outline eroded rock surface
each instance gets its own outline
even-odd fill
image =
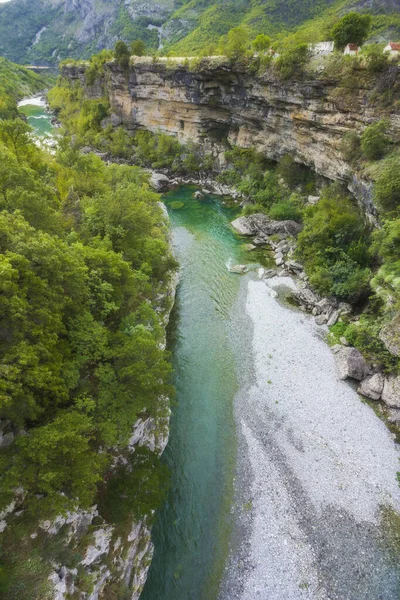
[[[377,373],[370,376],[363,380],[358,388],[358,392],[367,397],[374,400],[379,400],[381,397],[384,385],[384,378],[381,373]]]
[[[101,97],[105,93],[109,97],[113,115],[122,120],[126,129],[144,128],[154,132],[161,131],[174,135],[182,142],[194,141],[214,155],[216,162],[223,166],[226,143],[244,148],[252,147],[274,161],[289,152],[295,160],[314,169],[319,174],[332,180],[344,181],[369,213],[374,213],[371,182],[360,178],[345,161],[340,150],[342,138],[348,132],[360,132],[373,120],[382,117],[381,107],[371,108],[366,100],[370,89],[353,88],[351,98],[337,97],[337,81],[323,78],[307,81],[280,81],[269,71],[258,77],[244,67],[233,67],[223,60],[206,60],[196,69],[191,69],[184,60],[174,59],[173,64],[161,59],[155,62],[149,57],[133,58],[128,76],[114,63],[105,64],[105,76],[88,87],[85,81],[85,66],[70,65],[63,68],[63,74],[73,80],[80,79],[90,97]],[[400,139],[400,124],[397,114],[386,113],[391,122],[390,132],[394,139]]]

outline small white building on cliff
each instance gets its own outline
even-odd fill
[[[395,57],[399,56],[400,52],[400,41],[399,43],[393,42],[389,42],[385,48],[383,50],[384,53],[388,52],[391,56]]]
[[[357,55],[360,49],[360,47],[356,44],[352,43],[348,43],[344,50],[344,55]]]

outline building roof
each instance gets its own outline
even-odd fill
[[[400,42],[396,43],[397,42],[389,42],[388,46],[389,46],[391,50],[396,51],[400,51]]]
[[[350,44],[347,44],[346,48],[349,48],[347,49],[355,51],[359,50],[359,46],[357,44],[353,43],[348,43]]]

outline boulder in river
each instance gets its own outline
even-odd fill
[[[390,375],[385,379],[382,395],[382,400],[390,407],[396,408],[400,408],[400,376]]]
[[[170,181],[168,177],[166,175],[158,173],[153,172],[150,178],[150,184],[153,189],[157,192],[162,192],[167,191],[170,187]]]
[[[234,229],[241,235],[248,236],[254,235],[254,233],[253,228],[249,225],[247,217],[239,217],[238,219],[234,220],[231,224]]]
[[[371,369],[360,352],[354,347],[333,346],[332,350],[335,354],[335,360],[340,379],[344,379],[351,378],[360,381],[366,378],[370,374]]]
[[[248,267],[245,265],[231,265],[233,266],[229,266],[228,268],[231,273],[240,274],[244,274],[248,272]]]
[[[232,225],[240,235],[271,235],[280,234],[294,236],[301,232],[302,226],[293,220],[277,221],[272,220],[264,214],[260,213],[256,213],[247,217],[241,217],[232,222]]]
[[[380,400],[384,385],[384,376],[380,373],[375,373],[362,381],[357,391],[364,396],[371,399],[376,400]]]
[[[200,200],[204,199],[204,194],[200,191],[199,190],[194,193],[194,198]]]

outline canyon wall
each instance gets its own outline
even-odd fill
[[[275,161],[286,153],[290,153],[296,161],[307,165],[327,179],[344,181],[370,214],[375,212],[372,200],[371,183],[365,175],[356,174],[342,158],[340,147],[344,135],[349,132],[361,132],[367,125],[384,116],[390,120],[390,133],[395,141],[400,142],[400,115],[369,104],[367,100],[371,90],[365,87],[339,88],[337,80],[320,77],[309,81],[280,81],[268,71],[261,75],[252,74],[250,69],[231,66],[222,59],[207,59],[194,66],[184,59],[152,59],[146,57],[132,59],[128,73],[123,71],[114,63],[104,64],[104,75],[91,86],[85,84],[85,65],[64,67],[63,74],[72,80],[80,78],[90,97],[99,97],[106,93],[110,101],[112,112],[111,122],[115,125],[122,123],[127,129],[144,128],[154,132],[162,131],[175,136],[182,142],[192,141],[200,144],[217,158],[220,165],[224,165],[224,151],[234,144],[244,148],[252,147]]]

